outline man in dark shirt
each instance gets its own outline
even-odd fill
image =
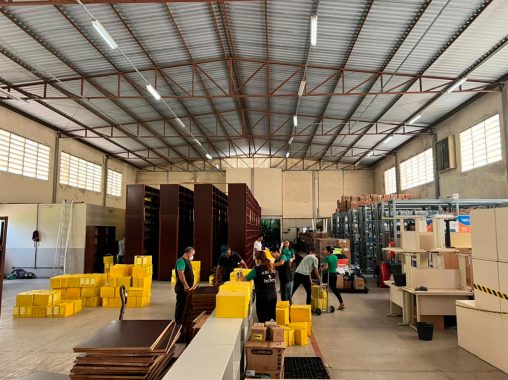
[[[217,281],[219,284],[219,281],[223,283],[229,281],[230,275],[234,269],[240,266],[247,269],[247,265],[240,255],[236,252],[234,252],[226,244],[221,247],[222,252],[218,262],[218,266],[216,276]]]

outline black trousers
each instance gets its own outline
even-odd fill
[[[293,284],[292,297],[300,285],[303,285],[305,289],[307,294],[306,299],[306,304],[309,305],[311,304],[311,277],[308,275],[304,275],[299,273],[295,273],[294,276],[294,282]]]
[[[180,292],[176,292],[176,296],[175,317],[175,321],[177,324],[181,324],[185,307],[186,300],[187,296],[187,292],[183,291],[178,291]]]
[[[343,300],[339,291],[337,288],[337,273],[328,273],[328,282],[330,290],[333,292],[341,304],[343,303]]]
[[[271,299],[267,299],[256,294],[256,310],[258,321],[259,323],[263,323],[271,320],[276,321],[276,309],[277,297]]]

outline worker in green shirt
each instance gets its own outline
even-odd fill
[[[260,324],[271,320],[275,321],[276,315],[276,305],[277,301],[276,288],[276,274],[273,265],[266,255],[265,251],[257,251],[255,255],[256,261],[256,266],[244,277],[241,271],[240,273],[240,280],[245,281],[249,281],[254,280],[256,299],[256,309],[258,321]]]
[[[337,288],[337,273],[338,257],[333,254],[333,249],[331,246],[327,246],[326,249],[327,255],[323,262],[323,276],[328,275],[328,282],[329,286],[332,291],[336,296],[340,303],[338,310],[342,310],[345,308],[343,300],[340,293]]]
[[[175,315],[175,322],[179,325],[182,321],[183,314],[185,307],[187,292],[194,286],[194,275],[191,263],[195,254],[195,251],[193,247],[187,247],[184,252],[184,253],[176,262],[176,271],[177,275],[175,287],[176,298]]]
[[[271,254],[276,258],[274,265],[278,271],[279,275],[280,286],[281,300],[284,301],[292,301],[291,296],[293,284],[293,274],[291,268],[291,263],[294,258],[294,250],[290,246],[289,240],[286,240],[281,247],[280,251]]]

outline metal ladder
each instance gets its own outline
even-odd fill
[[[64,200],[61,205],[61,210],[57,238],[54,258],[53,275],[64,274],[66,273],[68,265],[68,259],[67,255],[69,242],[72,229],[73,210],[74,200],[68,201]]]

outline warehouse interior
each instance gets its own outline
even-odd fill
[[[508,379],[508,240],[505,233],[508,216],[508,1],[497,0],[0,0],[0,380],[15,379],[285,379]]]

